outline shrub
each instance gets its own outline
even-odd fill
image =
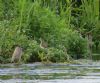
[[[55,12],[51,11],[49,7],[42,7],[41,4],[36,1],[34,3],[29,0],[29,1],[26,0],[22,2],[20,1],[16,1],[14,5],[16,5],[13,7],[16,7],[14,11],[14,14],[10,13],[12,16],[13,17],[9,17],[9,14],[7,14],[10,19],[5,19],[5,18],[0,21],[0,56],[1,54],[0,61],[3,62],[10,62],[10,59],[12,54],[14,50],[13,46],[17,44],[23,47],[24,51],[22,58],[24,62],[44,61],[48,61],[59,62],[67,61],[70,57],[76,58],[80,58],[84,56],[86,52],[86,42],[84,38],[81,38],[79,34],[73,30],[72,29],[70,22],[70,20],[71,16],[69,14],[70,14],[70,10],[67,16],[66,13],[64,13],[64,17],[61,16],[63,15],[56,15]],[[39,38],[42,37],[48,44],[48,48],[46,49],[41,49],[39,45]],[[8,8],[9,12],[11,8]],[[1,13],[0,13],[1,16],[3,14]],[[68,16],[70,16],[70,17],[65,17]],[[0,11],[2,9],[1,7]]]
[[[19,29],[18,31],[17,28],[13,26],[12,25],[12,24],[7,21],[3,21],[1,22],[0,23],[1,23],[0,30],[0,54],[1,58],[5,58],[0,62],[7,63],[5,62],[10,62],[10,58],[12,57],[12,54],[14,50],[14,45],[19,45],[23,48],[26,48],[28,44],[29,41],[26,35],[25,35],[20,32],[19,33]],[[6,22],[6,26],[4,26],[2,25]]]
[[[78,33],[70,29],[62,30],[62,34],[60,39],[61,39],[62,45],[64,45],[66,47],[67,50],[69,55],[71,55],[71,57],[75,58],[75,59],[82,58],[86,56],[86,53],[87,53],[87,47],[86,46],[87,44],[86,40],[79,34]],[[62,39],[61,39],[62,38]]]

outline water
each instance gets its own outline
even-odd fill
[[[16,65],[12,64],[1,64],[0,67],[0,83],[100,83],[100,64],[99,62],[95,62],[91,64],[80,64],[82,65],[74,64],[46,64],[39,63],[27,64]]]

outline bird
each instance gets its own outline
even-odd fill
[[[16,46],[14,52],[13,51],[11,62],[13,63],[14,62],[15,63],[20,62],[22,54],[22,48],[20,46]]]
[[[40,40],[40,48],[44,49],[48,47],[48,45],[42,38],[38,39]]]
[[[41,58],[42,62],[46,62],[44,61],[49,62],[50,62],[49,59],[49,52],[47,51],[49,51],[47,42],[45,42],[42,38],[38,39],[40,40],[40,48],[42,49],[42,53],[39,53],[39,55]]]

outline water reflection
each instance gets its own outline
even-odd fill
[[[36,63],[32,64],[23,64],[19,65],[9,64],[1,64],[0,67],[0,83],[75,83],[73,82],[80,83],[100,83],[100,66],[98,65],[93,64],[91,65],[87,64],[83,65],[78,65],[70,64],[72,65],[66,64],[50,64],[46,65],[41,63]]]

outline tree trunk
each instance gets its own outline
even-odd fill
[[[91,60],[92,58],[92,34],[90,33],[86,35],[87,42],[88,54]]]

